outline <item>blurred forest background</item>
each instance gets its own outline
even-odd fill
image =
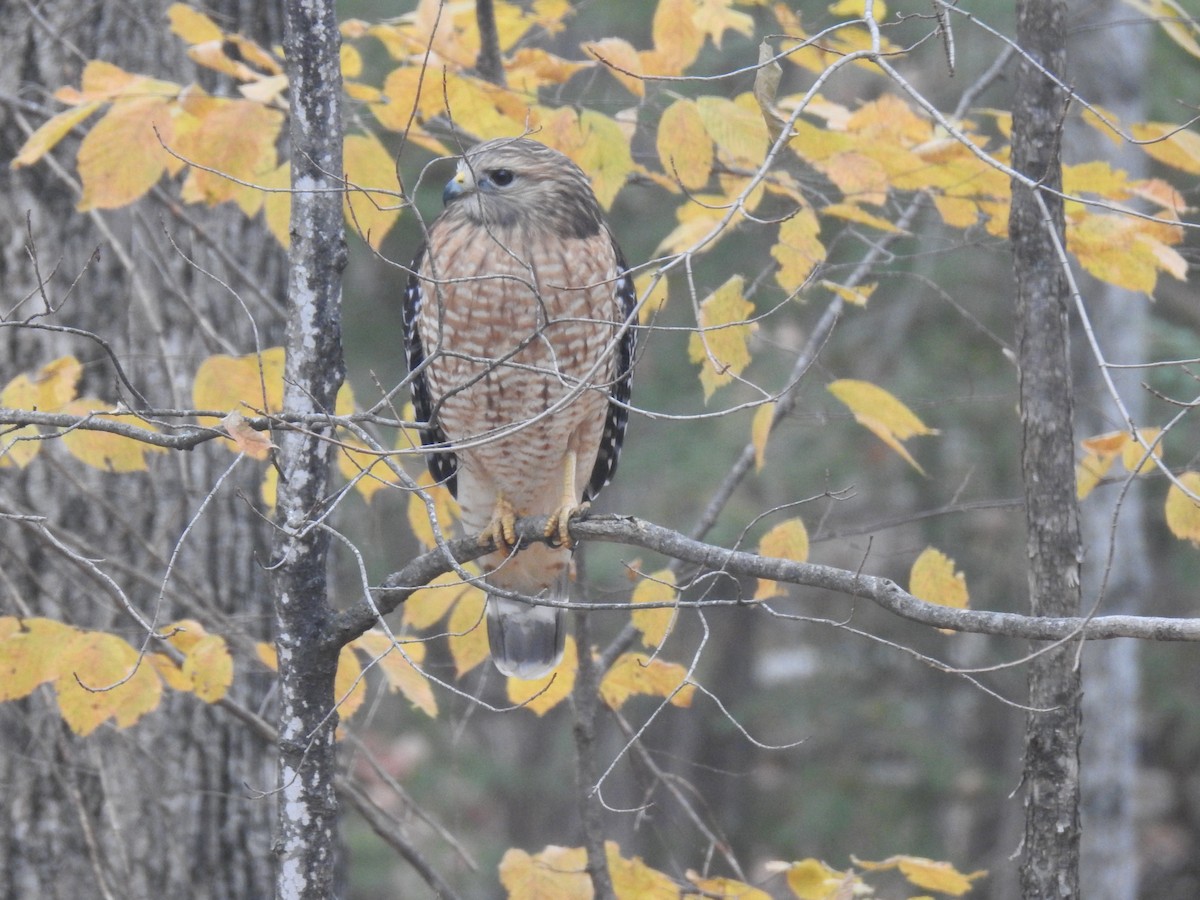
[[[729,714],[700,699],[691,710],[667,709],[643,737],[654,763],[677,778],[750,870],[768,860],[817,856],[836,866],[906,852],[991,871],[972,896],[1015,897],[1013,856],[1020,842],[1022,740],[1025,642],[978,635],[942,635],[840,597],[794,588],[778,611],[827,621],[782,622],[758,610],[708,611],[709,640],[696,671]],[[906,580],[913,558],[930,543],[955,558],[978,609],[1027,610],[1013,339],[1014,292],[1009,244],[980,230],[951,231],[927,208],[864,279],[880,283],[866,310],[848,309],[803,382],[796,408],[772,437],[765,466],[739,488],[710,536],[715,543],[753,545],[779,506],[797,503],[813,539],[811,560]],[[382,707],[361,732],[415,797],[468,846],[486,870],[508,846],[576,845],[574,801],[561,789],[574,778],[569,713],[492,715],[450,697],[438,722]],[[686,345],[695,314],[674,279],[670,301],[640,347],[631,425],[618,476],[596,508],[638,516],[687,533],[747,442],[752,410],[709,416]],[[1200,718],[1196,712],[1200,658],[1189,644],[1139,644],[1130,701],[1137,722],[1136,845],[1141,897],[1184,898],[1200,894]],[[1153,21],[1121,3],[1074,4],[1069,59],[1076,89],[1105,106],[1114,98],[1089,95],[1080,79],[1125,76],[1143,120],[1181,121],[1192,114],[1199,63],[1184,56]],[[346,343],[349,375],[362,398],[403,378],[398,304],[404,276],[358,244],[347,274]],[[698,867],[698,836],[646,766],[627,756],[604,786],[607,826],[623,848],[670,872]],[[1194,615],[1200,600],[1200,553],[1168,532],[1161,516],[1167,480],[1152,476],[1131,485],[1134,526],[1143,536],[1139,596],[1110,596],[1101,613],[1128,608],[1155,615]],[[1102,341],[1141,332],[1142,348],[1122,362],[1200,358],[1200,314],[1193,284],[1161,279],[1153,297],[1124,293]],[[824,387],[836,378],[862,378],[884,385],[941,434],[909,444],[927,479],[860,427]],[[956,71],[949,77],[943,44],[927,40],[896,65],[939,108],[948,111],[1004,51],[1004,44],[981,29],[958,23]],[[776,390],[826,305],[802,296],[761,320],[746,379]],[[612,34],[648,47],[653,9],[638,0],[575,3],[562,32],[538,44],[573,59],[581,42]],[[675,224],[659,188],[635,181],[620,192],[609,218],[631,264],[643,264]],[[701,296],[738,271],[752,283],[769,282],[771,241],[745,228],[696,261],[694,276]],[[360,541],[379,577],[407,558],[401,498],[379,497],[363,508]],[[1155,396],[1192,397],[1195,375],[1184,366],[1136,371],[1146,424],[1162,424],[1178,410]],[[1076,437],[1120,428],[1080,335]],[[625,597],[630,549],[591,544],[584,552],[591,597]],[[365,827],[353,845],[356,895],[368,899],[399,876]],[[614,79],[599,74],[568,85],[556,99],[615,114],[636,102]],[[693,72],[712,75],[750,65],[762,33],[707,44]],[[879,76],[849,67],[823,87],[823,96],[852,108],[892,88]],[[861,228],[838,236],[823,274],[834,281],[852,269],[876,234]],[[711,84],[650,84],[636,115],[652,122],[675,97],[714,92]],[[380,249],[383,257],[405,263],[420,241],[419,224],[407,215]],[[1175,429],[1166,443],[1172,466],[1195,465],[1199,435],[1194,424]],[[1010,4],[963,2],[960,6],[1008,36],[1014,29]],[[1011,63],[971,104],[1006,111],[1011,105]],[[1115,152],[1076,130],[1064,145],[1067,164]],[[450,162],[429,175],[417,200],[426,218],[436,214]],[[665,653],[687,659],[701,632],[695,617],[685,615]],[[794,3],[810,33],[838,20],[819,3]],[[395,4],[344,3],[345,13],[370,20],[397,14]],[[1087,500],[1109,518],[1123,479],[1114,478]],[[1141,67],[1114,74],[1112,47],[1141,47]],[[612,719],[605,728],[603,759],[618,753],[630,727]],[[989,691],[923,661],[918,653],[972,670]],[[929,29],[925,18],[884,31],[902,46]],[[812,75],[788,66],[779,95],[807,89]],[[402,177],[412,180],[429,157],[411,151],[400,158]],[[624,622],[600,615],[591,624],[601,646]],[[752,71],[719,83],[730,96],[752,89]],[[751,390],[726,389],[715,408],[755,399]],[[654,145],[634,143],[634,159],[654,165]],[[770,309],[781,297],[767,285],[755,300]],[[654,706],[649,700],[623,714],[634,722]],[[920,4],[893,4],[894,12],[928,13]],[[472,677],[502,684],[486,667]],[[1100,716],[1122,714],[1102,698]],[[1195,236],[1180,251],[1195,260]],[[1085,720],[1085,748],[1095,727]]]
[[[640,336],[631,422],[616,479],[594,508],[641,518],[686,534],[695,529],[749,442],[755,403],[786,388],[797,358],[833,307],[817,279],[878,283],[865,307],[838,303],[836,323],[798,385],[795,407],[772,433],[762,466],[739,483],[705,539],[753,551],[769,527],[798,514],[809,529],[811,561],[888,577],[907,587],[913,560],[932,544],[965,574],[973,609],[1029,612],[1013,341],[1015,293],[1009,241],[984,227],[950,228],[926,201],[896,238],[868,225],[822,219],[827,256],[812,284],[792,298],[774,281],[773,246],[786,201],[769,195],[757,215],[694,259],[689,271],[697,300],[740,273],[759,317],[743,382],[722,388],[707,402],[688,345],[697,317],[682,270],[669,274],[669,300]],[[771,861],[816,857],[840,869],[902,853],[950,861],[962,871],[989,870],[970,896],[995,900],[1018,896],[1016,862],[1023,821],[1021,783],[1028,641],[936,632],[839,594],[793,588],[765,606],[683,612],[660,654],[670,661],[698,660],[693,677],[709,691],[685,710],[640,697],[600,719],[598,759],[614,763],[601,788],[605,835],[661,871],[720,870],[726,847],[752,882],[767,877]],[[495,870],[506,850],[581,845],[570,704],[538,716],[526,709],[492,712],[471,697],[506,707],[505,682],[488,663],[456,683],[463,694],[439,689],[436,720],[380,690],[346,727],[343,758],[370,798],[410,825],[410,839],[465,898],[501,896]],[[1085,648],[1084,805],[1086,897],[1179,900],[1200,896],[1200,654],[1194,644],[1126,641]],[[1071,2],[1069,84],[1129,122],[1188,122],[1199,104],[1200,63],[1178,40],[1200,3]],[[1085,499],[1084,611],[1191,617],[1200,609],[1200,550],[1170,533],[1162,512],[1170,482],[1158,472],[1127,480],[1117,468]],[[1139,425],[1163,427],[1197,394],[1200,318],[1194,283],[1160,276],[1152,294],[1117,290],[1079,272],[1082,294],[1109,360],[1141,366],[1114,374],[1123,400]],[[910,85],[947,115],[965,103],[998,139],[1013,98],[1013,4],[963,0],[952,17],[953,64],[928,2],[890,3],[884,36],[908,52],[891,60]],[[634,161],[661,173],[654,133],[663,111],[680,97],[751,92],[760,43],[778,28],[777,14],[799,15],[809,35],[850,16],[853,3],[792,1],[737,6],[751,24],[706,42],[687,74],[723,79],[647,81],[641,98],[599,66],[541,93],[546,107],[583,107],[639,124],[631,147]],[[408,209],[377,250],[352,237],[343,319],[348,378],[363,408],[406,378],[399,305],[422,225]],[[342,499],[337,525],[358,547],[374,585],[418,553],[405,491],[383,490],[368,502],[353,492]],[[571,2],[559,30],[531,29],[522,42],[582,61],[582,43],[616,35],[639,49],[652,46],[655,4],[637,0]],[[635,174],[619,193],[607,216],[630,264],[654,272],[682,201],[651,178]],[[862,379],[885,387],[938,433],[905,444],[925,475],[862,427],[826,387],[837,379]],[[347,814],[349,898],[427,896],[428,886],[361,818]],[[1191,207],[1200,206],[1197,173],[1162,167],[1136,146],[1098,139],[1075,108],[1065,120],[1065,163],[1104,159],[1136,178],[1167,178]],[[453,163],[375,126],[366,103],[349,103],[349,124],[379,133],[425,221],[436,215]],[[669,561],[597,541],[580,550],[580,578],[589,599],[625,601],[637,577]],[[1075,339],[1077,439],[1124,428],[1081,333]],[[845,66],[821,87],[821,97],[852,110],[897,88],[868,67]],[[1166,436],[1164,458],[1174,473],[1200,467],[1200,423],[1184,414]],[[410,14],[415,1],[343,0],[342,16],[373,22]],[[226,597],[230,621],[261,638],[272,621],[265,595],[254,605]],[[687,599],[752,597],[755,583],[703,577],[684,590]],[[358,558],[335,548],[335,600],[360,597]],[[395,63],[382,43],[362,37],[363,83],[379,84]],[[589,614],[590,643],[604,648],[629,620],[624,611]],[[211,795],[234,796],[271,781],[268,768],[234,782],[212,777]],[[429,642],[425,668],[454,684],[454,663],[442,640]],[[816,74],[784,63],[779,98],[807,91]],[[836,195],[827,178],[798,164],[790,172],[814,198]],[[229,245],[271,254],[270,238],[228,230]],[[893,194],[877,213],[895,222],[912,200],[912,192]],[[1194,265],[1200,239],[1190,230],[1175,250]],[[194,478],[192,500],[205,494],[219,467]],[[148,74],[183,79],[154,60],[135,60]],[[157,227],[142,221],[132,232],[162,238]],[[278,21],[262,15],[263,34],[278,33]],[[31,351],[13,370],[46,361]]]

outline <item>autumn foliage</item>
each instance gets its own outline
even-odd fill
[[[1010,197],[1009,116],[991,108],[943,114],[886,69],[876,98],[847,106],[822,95],[823,79],[847,65],[879,71],[878,53],[901,52],[876,31],[887,9],[843,0],[828,8],[839,24],[815,37],[790,5],[748,0],[659,0],[645,47],[616,36],[591,40],[566,57],[544,48],[572,10],[567,0],[495,4],[505,85],[484,81],[472,69],[480,48],[473,4],[421,1],[414,10],[386,23],[343,21],[342,71],[354,113],[344,148],[345,216],[350,227],[376,252],[401,216],[412,215],[413,186],[400,178],[431,157],[454,156],[463,142],[527,133],[565,153],[587,171],[605,208],[635,179],[673,211],[652,260],[638,272],[639,324],[651,330],[667,305],[693,305],[694,323],[686,342],[699,405],[713,407],[746,380],[761,320],[779,305],[820,301],[863,311],[876,302],[876,283],[829,275],[824,267],[836,236],[849,226],[879,238],[904,232],[893,214],[896,202],[922,197],[944,228],[1006,237]],[[162,185],[182,204],[232,204],[287,245],[290,169],[281,152],[288,85],[275,50],[228,31],[195,7],[175,4],[168,24],[195,62],[237,86],[228,97],[91,60],[77,85],[63,85],[54,96],[63,108],[31,133],[12,166],[39,166],[70,135],[83,135],[75,158],[80,212],[126,207]],[[53,441],[79,463],[110,473],[147,473],[182,425],[262,469],[259,509],[270,514],[277,480],[269,425],[283,410],[283,347],[206,358],[194,371],[192,409],[169,426],[104,398],[79,395],[80,362],[67,356],[0,384],[0,408],[29,418],[0,432],[0,467],[32,467]],[[260,644],[256,658],[235,658],[224,639],[192,620],[157,626],[145,644],[47,619],[0,618],[0,700],[12,700],[51,684],[64,722],[82,736],[107,720],[126,728],[155,709],[165,688],[214,704],[247,666],[275,668],[274,649]],[[1095,278],[1152,297],[1161,279],[1186,279],[1181,215],[1187,202],[1166,178],[1137,178],[1094,160],[1065,167],[1067,254]],[[366,700],[369,668],[423,715],[438,716],[438,688],[422,669],[428,640],[444,641],[459,680],[487,659],[483,591],[469,580],[479,572],[469,564],[418,589],[406,600],[399,628],[372,630],[343,649],[336,688],[341,722],[350,722]],[[363,407],[345,386],[331,415],[340,477],[368,503],[382,491],[407,490],[408,523],[420,546],[433,549],[457,517],[453,498],[426,475],[411,406],[391,410],[401,423],[387,440],[363,426]],[[659,655],[679,616],[676,570],[634,571],[630,618],[641,646],[617,656],[599,682],[600,698],[615,711],[637,695],[685,708],[697,697],[687,663]],[[1159,427],[1085,437],[1079,452],[1078,491],[1081,501],[1104,479],[1167,472],[1172,480],[1163,515],[1173,535],[1200,545],[1200,472],[1168,470]],[[962,874],[946,863],[899,856],[838,871],[814,859],[776,864],[775,876],[801,900],[867,895],[875,872],[896,871],[915,889],[961,897],[982,873]],[[923,477],[935,477],[921,449],[940,434],[883,384],[841,377],[827,381],[827,393],[871,436]],[[730,35],[786,35],[764,43],[752,89],[731,95],[721,83],[672,97],[649,122],[636,105],[666,79],[701,74],[699,60]],[[498,874],[510,897],[591,897],[583,848],[548,847],[536,854],[509,849]],[[769,896],[747,883],[690,872],[682,884],[608,843],[608,860],[618,897]],[[1200,174],[1200,140],[1169,122],[1120,122],[1099,107],[1081,111],[1082,123],[1115,141],[1129,136],[1170,175]],[[738,232],[762,239],[775,266],[766,287],[735,271],[701,295],[681,274]],[[963,609],[969,604],[968,578],[944,552],[931,546],[912,557],[909,592],[931,603]],[[560,668],[541,682],[508,681],[506,698],[525,715],[542,716],[571,696],[581,653],[595,652],[570,640]],[[802,517],[792,516],[761,529],[756,549],[762,555],[805,562],[811,542]],[[554,105],[554,91],[581,78],[610,79],[623,90],[629,109]],[[778,392],[761,392],[749,434],[759,469],[766,465]],[[781,66],[806,79],[806,91],[778,94]],[[785,595],[788,586],[762,578],[748,603]],[[632,153],[635,137],[655,155]]]

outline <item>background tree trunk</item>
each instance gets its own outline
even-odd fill
[[[1081,878],[1082,896],[1104,900],[1133,900],[1138,890],[1138,861],[1135,807],[1140,692],[1139,641],[1090,642],[1083,655],[1084,733],[1081,748],[1082,815]],[[1071,57],[1071,84],[1089,101],[1110,110],[1123,124],[1148,120],[1143,85],[1154,30],[1148,27],[1122,27],[1129,6],[1116,0],[1071,3]],[[1098,614],[1136,614],[1144,611],[1144,598],[1149,594],[1151,570],[1144,523],[1145,485],[1136,482],[1126,493],[1116,486],[1096,491],[1079,506],[1085,551],[1083,585],[1086,608],[1105,590]],[[1108,361],[1123,363],[1148,359],[1148,299],[1144,297],[1078,273],[1094,331]],[[1076,434],[1083,437],[1126,428],[1089,347],[1078,339]],[[1105,159],[1134,179],[1148,177],[1147,155],[1127,142],[1115,145],[1093,129],[1081,125],[1067,132],[1067,163]],[[1139,370],[1109,370],[1129,414],[1139,426],[1147,425],[1148,397],[1140,383],[1146,374]]]
[[[256,316],[261,347],[279,342],[280,319],[262,311],[283,298],[283,253],[265,231],[231,207],[210,210],[146,201],[126,211],[79,213],[73,175],[50,162],[12,172],[7,164],[30,131],[60,107],[49,96],[56,87],[77,83],[85,61],[98,57],[135,72],[184,81],[196,77],[180,43],[168,32],[165,1],[132,4],[50,1],[5,4],[0,43],[0,230],[0,317],[0,383],[64,354],[76,355],[86,367],[81,393],[137,405],[118,384],[102,349],[89,339],[13,326],[43,309],[26,243],[32,237],[49,299],[62,308],[37,323],[87,329],[109,341],[136,387],[153,407],[191,407],[191,380],[201,359],[215,352],[244,354],[256,349],[250,316],[234,292]],[[76,737],[63,725],[46,686],[27,701],[0,705],[0,778],[6,789],[0,811],[0,898],[266,897],[271,894],[273,803],[267,795],[276,783],[273,748],[243,722],[190,696],[166,691],[162,706],[131,729]],[[233,456],[217,447],[151,457],[149,473],[112,475],[86,470],[51,442],[29,469],[0,469],[0,512],[44,516],[48,528],[113,578],[138,608],[161,625],[188,616],[225,635],[242,635],[234,697],[260,713],[266,681],[255,682],[248,641],[269,638],[270,607],[264,572],[267,527],[245,507],[258,497],[259,467],[240,464],[190,529],[164,590],[165,566],[183,532]],[[52,616],[80,626],[110,629],[136,642],[143,636],[103,585],[53,547],[35,527],[0,520],[0,614]],[[217,0],[205,7],[223,23],[270,46],[282,35],[276,5]],[[54,155],[74,151],[71,138]],[[227,288],[198,270],[211,271]]]

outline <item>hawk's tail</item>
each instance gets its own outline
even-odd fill
[[[566,609],[543,606],[535,606],[489,594],[487,602],[487,625],[491,655],[497,669],[504,675],[524,679],[537,679],[546,675],[556,667],[563,655],[566,632]],[[568,599],[569,581],[566,571],[551,587],[542,590],[536,597],[559,601]]]

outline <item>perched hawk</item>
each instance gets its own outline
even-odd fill
[[[584,172],[563,154],[528,139],[498,139],[479,144],[466,153],[443,193],[445,209],[429,227],[426,240],[413,263],[404,305],[405,342],[417,418],[428,424],[422,432],[430,472],[458,497],[465,531],[494,538],[499,549],[483,558],[488,586],[487,625],[493,661],[503,674],[529,679],[547,674],[562,657],[566,627],[564,610],[504,598],[500,592],[558,601],[568,598],[571,555],[567,519],[598,494],[614,473],[626,426],[634,343],[632,319],[637,298],[632,280]],[[556,546],[534,545],[514,555],[516,517],[550,515],[547,536],[556,538]]]

